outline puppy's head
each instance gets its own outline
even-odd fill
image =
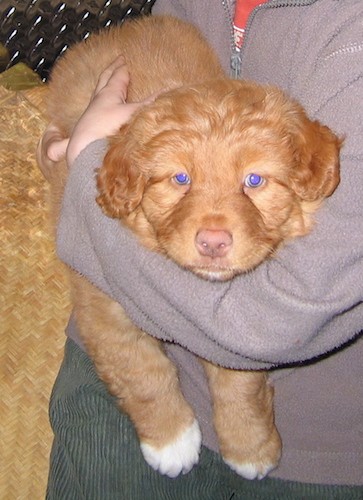
[[[339,150],[342,142],[326,127],[308,119],[301,106],[275,88],[259,86],[252,83],[227,80],[219,80],[171,91],[137,113],[110,142],[110,147],[98,176],[98,202],[107,215],[118,218],[138,235],[144,244],[169,256],[182,266],[208,279],[222,280],[256,267],[282,243],[288,239],[306,234],[312,226],[313,215],[324,198],[332,194],[339,181]]]

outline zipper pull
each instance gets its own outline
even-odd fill
[[[241,75],[241,58],[240,51],[236,49],[232,52],[232,53],[230,61],[230,75],[232,79],[240,79]]]

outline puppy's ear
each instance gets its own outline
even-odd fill
[[[317,121],[312,122],[305,117],[303,126],[295,136],[295,150],[298,166],[292,176],[292,187],[300,198],[307,201],[315,201],[320,200],[331,195],[339,183],[340,179],[339,168],[339,153],[343,141],[336,136],[329,128],[321,124]]]
[[[99,194],[96,200],[106,215],[113,217],[120,218],[126,217],[137,208],[141,201],[143,194],[146,181],[144,177],[135,164],[132,158],[131,148],[126,139],[127,131],[125,126],[117,136],[112,139],[110,147],[104,159],[103,164],[98,173],[97,180],[97,185]]]

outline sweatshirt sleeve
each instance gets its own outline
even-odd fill
[[[96,190],[93,170],[101,163],[105,144],[99,140],[82,152],[73,166],[66,191],[58,231],[58,253],[62,260],[92,281],[102,290],[121,303],[133,321],[142,329],[159,338],[180,344],[200,356],[224,366],[255,369],[310,359],[332,350],[353,338],[362,326],[363,308],[363,215],[362,210],[363,188],[362,170],[354,160],[344,159],[343,178],[341,186],[320,212],[315,229],[311,235],[297,240],[281,250],[276,258],[261,265],[254,271],[236,278],[228,283],[213,283],[202,280],[161,256],[142,248],[134,236],[117,221],[105,217],[95,202]]]
[[[72,168],[66,189],[58,233],[58,251],[60,258],[94,283],[102,290],[121,303],[132,320],[145,331],[161,339],[176,343],[215,363],[232,368],[259,369],[305,361],[325,354],[350,341],[358,335],[363,325],[363,84],[363,49],[354,42],[328,57],[325,53],[316,71],[324,71],[326,80],[335,67],[336,77],[331,74],[323,89],[319,89],[319,79],[307,86],[309,104],[313,114],[346,136],[341,158],[341,184],[317,214],[315,227],[310,235],[297,239],[279,251],[275,258],[262,264],[255,270],[226,283],[213,283],[205,281],[180,268],[170,260],[142,248],[134,236],[117,221],[105,217],[95,202],[96,192],[94,171],[102,162],[105,146],[103,141],[95,142],[82,152]]]

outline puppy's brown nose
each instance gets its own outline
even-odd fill
[[[209,257],[213,258],[222,257],[226,256],[233,244],[233,239],[231,233],[225,230],[215,230],[203,229],[198,232],[195,241],[195,245],[200,255]]]

